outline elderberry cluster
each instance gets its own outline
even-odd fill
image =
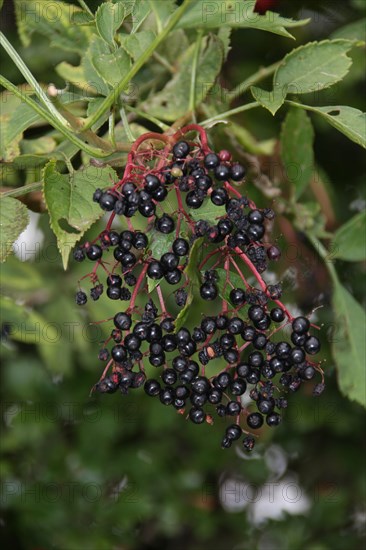
[[[107,365],[93,390],[103,393],[127,392],[143,385],[147,395],[158,398],[163,405],[171,406],[196,424],[213,423],[215,415],[231,420],[224,433],[221,447],[226,448],[243,436],[243,447],[250,452],[254,446],[254,433],[264,425],[277,426],[281,420],[281,410],[287,407],[286,392],[296,392],[302,384],[320,373],[322,380],[312,391],[317,396],[324,390],[323,374],[319,364],[312,361],[312,356],[320,351],[320,341],[312,333],[310,321],[304,316],[293,317],[280,300],[282,292],[280,284],[267,285],[261,275],[267,268],[268,262],[278,260],[281,254],[279,248],[263,239],[275,214],[271,208],[260,209],[241,191],[246,170],[241,164],[233,162],[229,151],[211,152],[203,128],[189,126],[183,134],[198,129],[202,141],[189,141],[150,134],[140,137],[132,149],[122,179],[110,188],[95,190],[93,198],[110,216],[106,229],[92,242],[86,242],[74,251],[75,261],[92,260],[95,268],[86,276],[91,280],[90,298],[97,301],[104,292],[110,300],[126,303],[125,309],[118,306],[109,337],[99,352],[99,359]],[[199,323],[190,323],[190,305],[195,303],[202,312],[199,301],[210,302],[210,314],[203,315]],[[86,292],[80,288],[76,295],[76,304],[83,305],[89,300]],[[291,327],[289,342],[278,335],[285,326]],[[151,146],[152,136],[165,144],[165,148]],[[125,227],[118,228],[118,217]],[[139,149],[145,140],[150,145]],[[104,273],[105,287],[99,278]]]

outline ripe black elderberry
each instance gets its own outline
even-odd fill
[[[313,395],[320,395],[324,389],[322,369],[311,357],[320,351],[320,341],[314,334],[309,320],[303,316],[293,317],[280,300],[282,292],[281,286],[261,278],[269,261],[281,259],[281,250],[271,240],[269,221],[275,218],[271,208],[258,208],[249,197],[241,195],[246,168],[232,160],[232,154],[225,149],[216,153],[210,150],[205,132],[200,126],[191,125],[172,136],[149,134],[140,137],[132,147],[122,179],[109,187],[95,190],[93,199],[110,218],[104,231],[93,241],[77,247],[72,255],[78,263],[87,258],[96,263],[90,275],[90,299],[125,301],[125,311],[116,311],[108,340],[103,343],[98,355],[106,372],[93,390],[103,393],[115,393],[119,388],[121,396],[143,385],[146,394],[175,409],[194,424],[212,423],[215,415],[235,421],[227,426],[221,444],[224,449],[229,448],[249,430],[268,429],[281,423],[280,411],[288,406],[283,393],[296,391],[319,373],[323,380],[314,386]],[[190,305],[203,312],[201,320],[190,325]],[[241,441],[245,450],[252,451],[255,440],[249,433]],[[75,299],[80,306],[87,302],[87,293],[79,289]],[[291,329],[288,339],[277,335],[283,325]],[[111,228],[116,214],[124,229]],[[200,134],[201,140],[192,138],[193,129]],[[165,146],[154,148],[159,138]],[[247,408],[242,406],[248,399],[253,403]],[[104,294],[100,272],[107,288]],[[147,378],[157,368],[156,378]]]

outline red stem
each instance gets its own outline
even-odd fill
[[[128,309],[129,311],[133,309],[135,305],[135,303],[138,293],[146,274],[148,267],[148,263],[145,263],[141,272],[138,278],[131,297],[130,304]]]
[[[257,280],[260,285],[262,290],[269,296],[266,283],[264,281],[254,265],[245,253],[237,246],[234,250],[240,257],[249,268]],[[272,300],[281,308],[282,308],[289,320],[291,321],[294,318],[291,314],[280,300]]]
[[[160,284],[156,286],[156,292],[157,292],[161,308],[162,312],[162,313],[164,316],[168,315],[165,304],[161,289]]]

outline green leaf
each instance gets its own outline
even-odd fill
[[[129,70],[131,65],[131,60],[128,54],[121,47],[112,54],[99,54],[92,57],[92,62],[100,77],[113,87],[117,85],[120,80],[124,77]]]
[[[200,220],[204,220],[209,222],[213,224],[217,221],[217,218],[221,217],[226,215],[226,210],[224,206],[217,206],[209,199],[207,199],[202,206],[198,209],[191,209],[189,213],[192,218],[197,221]]]
[[[155,33],[151,31],[143,31],[133,34],[119,34],[119,39],[121,43],[121,47],[128,53],[130,57],[134,60],[138,59],[151,44],[155,38]]]
[[[200,262],[199,254],[202,253],[202,248],[203,238],[198,238],[193,244],[191,248],[186,269],[185,271],[189,282],[187,290],[187,300],[185,305],[178,315],[175,322],[175,330],[176,332],[185,324],[188,317],[195,292],[197,291],[200,285],[200,274],[198,270],[198,266]]]
[[[366,18],[361,19],[348,24],[338,29],[331,34],[331,39],[342,39],[353,40],[362,42],[366,42]]]
[[[12,129],[9,123],[8,115],[3,115],[5,116],[0,116],[0,160],[3,162],[11,162],[19,155],[20,151],[19,147],[19,143],[22,137],[22,132],[18,129],[17,133],[12,132]]]
[[[81,9],[74,5],[60,1],[54,2],[49,2],[49,0],[20,0],[14,0],[16,13],[16,17],[19,35],[24,46],[29,46],[32,33],[36,32],[48,38],[52,47],[56,47],[67,51],[76,52],[82,55],[88,45],[89,40],[92,35],[92,31],[91,27],[72,25],[72,18],[77,13],[82,13]]]
[[[230,293],[232,286],[228,283],[225,288],[226,275],[226,270],[221,268],[215,269],[219,278],[219,282],[218,286],[219,292],[220,297],[226,301],[227,303],[232,305],[230,298]],[[230,271],[230,277],[229,279],[234,288],[243,288],[245,289],[243,281],[237,273]],[[203,276],[205,271],[202,271],[202,276]]]
[[[53,159],[43,169],[44,197],[50,216],[50,225],[57,238],[58,247],[62,257],[63,267],[67,268],[69,254],[74,245],[78,242],[88,228],[103,215],[100,208],[91,198],[96,188],[110,184],[118,179],[114,170],[109,167],[100,168],[88,166],[69,175],[59,173],[56,168],[56,163]]]
[[[106,96],[110,91],[110,86],[108,85],[95,66],[93,60],[103,55],[109,55],[110,53],[108,45],[102,39],[97,36],[95,36],[91,41],[88,49],[82,59],[81,65],[83,69],[84,77],[87,82],[88,87],[94,89],[94,93]]]
[[[2,288],[7,293],[16,295],[17,297],[23,293],[38,291],[42,286],[44,288],[47,284],[40,272],[39,266],[36,262],[22,261],[12,254],[7,260],[1,268],[2,280]]]
[[[151,257],[155,259],[159,260],[164,253],[171,251],[172,244],[176,237],[174,232],[169,234],[164,234],[160,232],[153,229],[149,236],[149,248],[151,251]],[[161,281],[148,278],[148,293],[152,292]]]
[[[16,199],[9,197],[0,198],[0,261],[4,262],[6,258],[12,250],[12,245],[27,226],[29,222],[29,216],[28,211],[25,205]]]
[[[310,120],[304,111],[298,109],[292,108],[288,113],[282,126],[281,139],[281,155],[286,177],[292,185],[295,199],[298,199],[307,187],[311,179],[314,169],[314,158],[313,149],[314,131]]]
[[[312,111],[320,115],[329,123],[353,141],[364,148],[366,148],[366,114],[355,108],[347,106],[334,105],[334,106],[315,107],[302,104],[292,101],[287,102],[298,108]]]
[[[348,398],[355,401],[366,407],[366,398],[365,391],[366,385],[365,372],[365,336],[366,316],[364,310],[348,291],[338,281],[335,285],[333,297],[333,305],[335,317],[337,321],[337,332],[332,346],[333,356],[337,365],[338,379],[340,389]]]
[[[187,113],[189,106],[189,95],[191,83],[191,69],[195,52],[195,44],[192,44],[177,61],[178,71],[162,90],[149,99],[143,106],[145,110],[152,112],[158,118],[169,121],[174,121]],[[220,71],[223,60],[223,48],[222,44],[218,38],[214,36],[210,36],[203,39],[197,67],[196,92],[197,104],[202,102],[213,85],[217,76]]]
[[[251,87],[250,89],[253,96],[263,107],[270,111],[273,116],[285,101],[280,90],[276,89],[272,91],[268,91],[258,87]]]
[[[165,1],[148,0],[147,5],[148,3],[155,16],[157,23],[158,32],[160,32],[163,27],[165,23],[173,12],[176,7],[175,0],[163,0]]]
[[[132,18],[132,25],[131,34],[134,34],[142,24],[151,12],[151,3],[145,0],[132,0],[132,2],[128,2],[126,7],[129,6],[129,12]]]
[[[223,0],[219,2],[209,2],[206,0],[195,0],[192,6],[182,18],[176,27],[189,29],[196,28],[212,29],[227,26],[234,28],[251,28],[271,32],[282,36],[294,38],[285,28],[293,28],[305,25],[309,22],[309,19],[297,21],[283,17],[276,13],[267,11],[265,15],[260,15],[254,11],[256,0],[246,0],[240,2],[229,0]]]
[[[76,12],[71,15],[71,20],[72,24],[77,25],[93,25],[95,22],[95,18],[90,14],[84,11],[80,12]]]
[[[173,243],[176,237],[174,232],[169,234],[164,234],[154,229],[149,233],[149,248],[151,251],[151,257],[155,259],[160,259],[163,254],[170,251]]]
[[[334,253],[334,257],[337,258],[348,261],[362,261],[366,259],[366,209],[352,217],[352,218],[338,229],[334,236],[331,249]]]
[[[56,145],[56,140],[49,136],[44,136],[39,138],[33,139],[25,139],[21,141],[21,150],[22,154],[34,154],[34,155],[38,154],[51,153],[55,149]]]
[[[318,92],[329,87],[343,79],[348,72],[353,60],[345,54],[355,45],[350,40],[338,40],[327,40],[320,42],[314,42],[303,45],[286,55],[281,64],[277,69],[273,78],[273,91],[268,93],[258,88],[252,88],[252,92],[255,98],[274,115],[284,102],[287,94],[303,94],[313,92]]]
[[[226,133],[231,137],[232,134],[239,143],[241,145],[242,145],[247,152],[257,155],[271,156],[274,152],[277,141],[275,138],[262,141],[258,142],[252,134],[245,128],[235,123],[230,122],[226,129]]]
[[[89,93],[96,93],[95,87],[90,85],[85,75],[85,71],[82,65],[74,66],[69,63],[64,61],[58,64],[55,69],[59,76],[61,76],[67,83],[71,83],[75,86]]]
[[[2,314],[2,323],[9,326],[10,330],[9,337],[13,340],[30,344],[38,344],[41,337],[42,331],[47,324],[47,322],[45,318],[33,310],[24,307],[16,303],[13,299],[4,296],[0,296],[0,302]],[[55,326],[49,326],[49,338],[56,338],[57,336]]]
[[[114,37],[117,30],[122,24],[125,17],[125,11],[122,3],[113,4],[109,3],[103,3],[98,8],[95,15],[95,20],[98,33],[104,41],[113,46],[115,43]]]

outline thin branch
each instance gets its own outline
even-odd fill
[[[200,123],[201,126],[205,126],[209,125],[213,122],[217,121],[221,121],[231,116],[260,106],[260,102],[253,102],[248,104],[247,104],[219,114],[212,117],[201,122]]]

